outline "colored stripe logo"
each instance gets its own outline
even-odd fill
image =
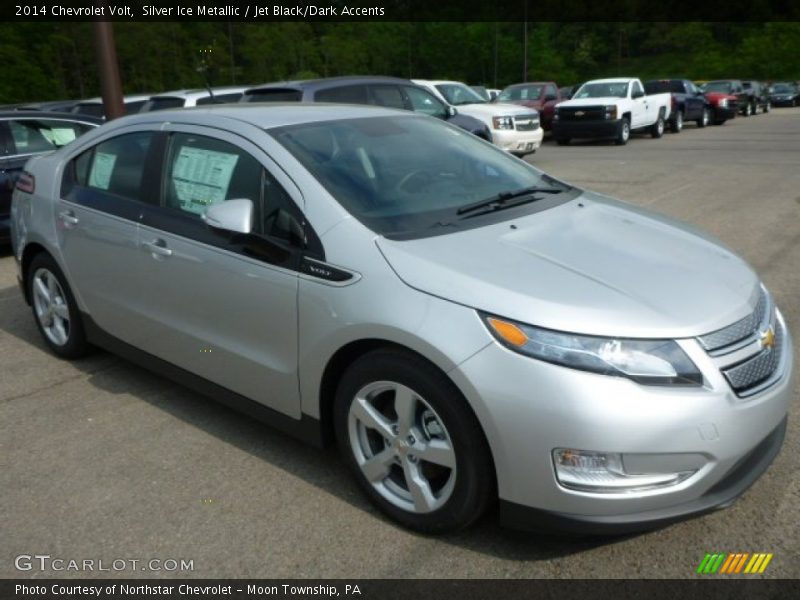
[[[760,574],[764,572],[773,557],[773,553],[748,553],[707,553],[697,568],[696,574]]]

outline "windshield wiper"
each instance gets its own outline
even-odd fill
[[[509,201],[515,198],[526,196],[531,196],[538,193],[555,194],[561,193],[565,190],[558,188],[551,188],[532,186],[514,191],[501,192],[488,198],[460,207],[457,211],[457,215],[462,215],[476,211],[483,208],[488,208],[487,212],[503,209],[538,200],[540,198],[533,198],[520,202],[509,203]]]

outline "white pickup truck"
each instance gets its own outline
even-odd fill
[[[567,145],[572,138],[613,138],[618,145],[626,144],[633,130],[649,129],[654,138],[662,137],[671,109],[671,94],[665,93],[646,95],[641,80],[633,78],[614,78],[589,81],[580,86],[569,101],[559,103],[556,107],[552,127],[553,137],[559,145]]]

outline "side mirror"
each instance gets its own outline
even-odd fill
[[[252,233],[254,208],[252,200],[247,199],[234,199],[210,206],[201,217],[208,226],[237,233],[247,234]]]
[[[631,95],[632,99],[636,99],[644,97],[644,92],[640,91],[633,91]]]
[[[458,113],[457,109],[453,106],[448,106],[447,109],[447,113],[449,117],[453,117],[457,115]]]

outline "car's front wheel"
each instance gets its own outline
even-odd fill
[[[709,109],[704,107],[700,119],[698,119],[696,123],[698,127],[702,128],[708,126],[710,119]]]
[[[477,420],[461,394],[442,372],[418,356],[396,349],[371,351],[348,368],[338,386],[334,409],[334,424],[339,448],[358,481],[374,504],[393,519],[410,528],[425,533],[440,533],[466,527],[482,515],[494,495],[494,472],[489,449]]]
[[[28,269],[28,292],[36,324],[49,348],[60,357],[70,359],[78,358],[86,354],[89,349],[78,308],[73,295],[60,268],[53,258],[47,254],[41,253],[34,257]]]

